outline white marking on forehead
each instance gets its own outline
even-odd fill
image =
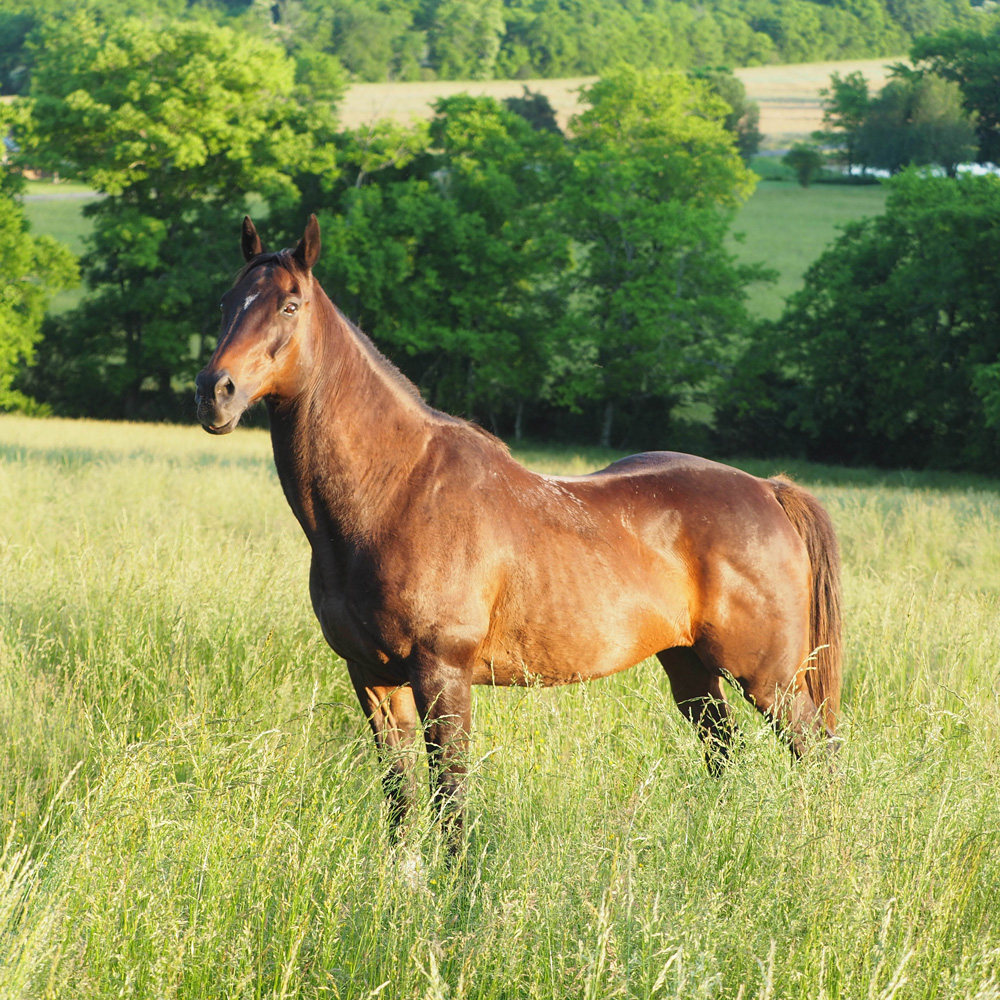
[[[242,310],[245,311],[250,305],[258,296],[260,292],[254,292],[246,297],[243,304]]]

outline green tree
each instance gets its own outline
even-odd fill
[[[505,23],[501,0],[438,0],[434,4],[428,34],[430,52],[429,61],[443,79],[493,79]]]
[[[989,31],[965,30],[954,28],[932,37],[917,38],[911,49],[911,59],[919,69],[936,74],[956,83],[961,89],[965,109],[976,116],[979,161],[1000,164],[1000,23],[995,23]]]
[[[803,187],[808,187],[812,180],[819,174],[824,162],[823,154],[814,146],[803,143],[795,143],[782,159],[782,163],[789,167],[795,172],[799,184]]]
[[[71,322],[60,327],[66,341],[53,347],[50,358],[74,358],[68,375],[91,381],[98,375],[113,389],[119,414],[138,415],[143,395],[155,389],[161,413],[176,385],[197,368],[202,338],[214,330],[211,305],[230,270],[230,256],[222,251],[251,194],[262,196],[276,209],[296,203],[293,171],[331,167],[333,123],[326,105],[297,101],[296,66],[278,46],[202,20],[162,23],[130,18],[108,27],[81,13],[44,28],[34,41],[35,61],[30,99],[22,105],[15,133],[25,161],[84,181],[106,195],[89,208],[95,225],[91,251],[83,261],[91,293]]]
[[[371,81],[415,79],[419,77],[421,52],[426,45],[426,31],[420,31],[414,23],[412,11],[402,4],[388,3],[370,3],[365,0],[339,0],[322,13],[333,20],[326,33],[329,50],[338,57],[356,79]]]
[[[26,38],[34,28],[35,22],[29,13],[4,10],[0,12],[0,93],[5,95],[22,93],[27,87],[29,76],[29,69],[25,49]]]
[[[49,237],[31,235],[21,207],[16,198],[20,180],[4,171],[0,173],[0,410],[25,407],[30,401],[11,386],[19,367],[32,362],[48,300],[53,292],[72,285],[77,279],[76,261],[66,247]]]
[[[48,24],[77,12],[84,12],[100,23],[108,24],[131,16],[174,18],[183,16],[187,4],[185,0],[85,0],[4,0],[0,14],[0,94],[24,94],[28,92],[34,55],[31,39],[34,33]]]
[[[503,102],[504,106],[529,122],[535,130],[556,133],[561,133],[555,112],[549,100],[543,93],[531,91],[527,86],[523,86],[523,96],[506,98]]]
[[[957,84],[933,75],[903,74],[902,70],[871,103],[857,138],[856,155],[865,166],[883,169],[895,173],[909,165],[939,165],[952,177],[961,163],[970,161],[975,154],[975,126],[961,106],[961,95]]]
[[[723,246],[732,207],[753,189],[753,176],[745,167],[723,122],[730,107],[700,83],[679,74],[623,69],[606,76],[583,92],[589,107],[570,123],[575,140],[574,174],[565,187],[561,200],[569,232],[581,249],[577,285],[577,322],[596,346],[590,394],[602,404],[600,442],[610,445],[616,416],[625,403],[653,397],[678,403],[690,389],[704,384],[747,319],[743,308],[744,286],[761,272],[738,266]]]
[[[725,128],[735,136],[738,150],[744,163],[749,163],[750,159],[757,154],[763,135],[759,130],[760,109],[757,103],[748,99],[744,84],[730,70],[722,68],[702,68],[692,71],[692,76],[707,83],[712,93],[724,100],[730,109],[723,121]]]
[[[891,180],[885,215],[852,224],[806,273],[805,287],[793,296],[779,322],[766,329],[736,369],[743,376],[734,394],[743,400],[742,420],[775,442],[789,426],[813,457],[839,462],[921,467],[931,465],[995,470],[1000,454],[1000,416],[997,375],[1000,359],[1000,179],[991,176],[950,179],[908,171]]]
[[[854,71],[843,77],[835,71],[831,76],[830,88],[821,89],[820,94],[823,101],[823,118],[824,128],[813,135],[816,140],[835,149],[837,158],[844,163],[849,171],[860,164],[858,153],[859,135],[869,113],[872,101],[867,81],[861,71]]]

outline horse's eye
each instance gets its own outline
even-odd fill
[[[225,305],[224,307],[224,302],[220,301],[219,306],[220,311],[224,311]]]
[[[297,312],[298,306],[295,302],[288,302],[284,307],[282,311],[283,315],[290,316],[294,315]]]

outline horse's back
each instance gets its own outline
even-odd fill
[[[713,537],[720,543],[730,532],[740,536],[769,529],[782,533],[791,528],[776,499],[773,484],[734,467],[697,456],[678,452],[656,451],[631,455],[589,475],[578,477],[554,477],[570,492],[586,499],[593,506],[628,515],[634,526],[641,527],[643,516],[656,523],[665,517],[683,523],[686,534]]]
[[[651,452],[629,456],[566,487],[587,492],[590,508],[603,510],[608,520],[622,520],[641,546],[657,553],[674,567],[683,568],[693,630],[697,632],[698,622],[720,618],[734,598],[762,603],[780,599],[790,589],[805,594],[810,568],[806,545],[777,498],[774,482],[701,457],[671,452]]]

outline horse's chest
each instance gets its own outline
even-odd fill
[[[456,621],[465,617],[459,613],[445,616],[423,590],[401,582],[385,585],[366,576],[347,578],[340,586],[326,587],[314,583],[311,587],[314,609],[328,643],[342,658],[367,663],[401,663],[409,659],[415,647],[432,649],[454,630]]]

